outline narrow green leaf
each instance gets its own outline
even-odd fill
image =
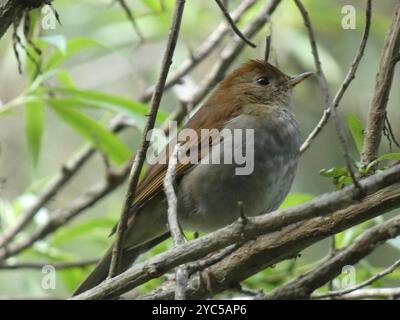
[[[158,0],[142,0],[143,4],[150,9],[155,12],[157,12],[161,10],[160,1]]]
[[[63,69],[60,69],[56,75],[57,78],[64,87],[72,89],[75,88],[75,84],[73,79],[67,70]]]
[[[367,172],[373,167],[380,162],[384,160],[400,160],[400,153],[387,153],[389,154],[385,154],[377,158],[377,159],[373,161],[368,165],[366,170]]]
[[[79,223],[60,230],[55,234],[51,238],[50,242],[51,246],[58,247],[66,244],[70,241],[85,236],[92,237],[95,232],[101,231],[105,234],[109,234],[109,232],[115,224],[115,220],[108,218],[97,218]]]
[[[103,151],[110,159],[110,160],[119,165],[128,160],[131,155],[131,151],[116,135],[105,128],[96,121],[84,114],[72,108],[68,108],[54,100],[51,106],[52,108],[57,114],[61,118],[73,128],[83,137],[92,143],[96,147]]]
[[[348,114],[347,120],[349,129],[358,151],[360,155],[361,153],[363,148],[364,132],[364,128],[362,123],[355,115],[350,112]]]
[[[104,45],[97,41],[93,39],[85,38],[74,38],[67,41],[65,48],[58,48],[47,58],[43,68],[45,70],[49,70],[59,66],[61,64],[68,59],[78,52],[85,49],[92,47],[96,47],[108,48]]]
[[[26,103],[25,110],[25,114],[26,138],[27,138],[29,154],[33,168],[36,168],[38,161],[40,153],[44,124],[44,103],[40,99],[35,101],[31,101]]]
[[[121,112],[133,118],[143,125],[145,120],[143,116],[147,115],[149,111],[148,106],[144,104],[130,99],[101,92],[92,90],[85,90],[70,88],[52,88],[51,91],[53,92],[57,92],[66,94],[97,102],[100,107],[106,108],[113,111]],[[157,120],[161,122],[167,119],[167,114],[163,112],[158,112],[157,116]]]

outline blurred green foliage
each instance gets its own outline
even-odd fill
[[[121,8],[107,1],[90,0],[83,2],[59,0],[54,2],[64,24],[53,30],[30,29],[34,43],[44,53],[40,56],[32,47],[26,46],[32,59],[23,56],[25,77],[17,79],[17,70],[8,35],[0,45],[0,64],[8,78],[0,89],[0,135],[6,132],[9,119],[24,125],[26,140],[18,140],[17,149],[11,148],[20,134],[18,126],[12,128],[14,137],[5,139],[6,149],[15,154],[4,160],[2,174],[22,182],[13,184],[10,193],[0,197],[0,233],[13,225],[19,216],[29,205],[65,160],[66,156],[87,142],[109,157],[115,166],[120,165],[130,158],[138,142],[145,123],[149,107],[135,99],[145,87],[154,83],[159,66],[161,54],[168,31],[173,0],[146,0],[128,1],[145,40],[143,45]],[[81,260],[90,257],[99,257],[110,243],[109,232],[119,215],[124,190],[120,190],[77,219],[9,261],[42,261],[46,263]],[[367,174],[376,165],[383,170],[388,160],[400,160],[400,153],[393,152],[384,144],[380,157],[366,169],[359,162],[368,103],[383,37],[389,23],[393,1],[385,1],[374,7],[371,35],[365,56],[356,79],[339,109],[347,120],[352,156],[358,174]],[[357,8],[357,29],[344,32],[341,26],[341,7],[349,1],[308,0],[303,3],[308,8],[316,30],[323,67],[332,88],[338,87],[355,53],[363,28],[363,1],[350,1]],[[322,192],[332,190],[331,184],[320,177],[318,169],[323,168],[321,175],[332,180],[337,190],[352,182],[344,165],[333,128],[328,127],[303,157],[293,190],[282,205],[283,208],[303,203]],[[293,74],[314,68],[308,40],[301,17],[292,1],[283,1],[274,15],[272,24],[273,44],[272,61]],[[40,287],[41,271],[0,271],[0,296],[30,297],[51,296],[67,296],[91,268],[75,268],[58,271],[57,290],[45,291]],[[174,59],[173,69],[197,47],[223,18],[212,1],[188,1],[185,10],[182,33]],[[282,262],[255,275],[244,282],[244,286],[268,291],[315,266],[328,251],[327,243],[306,249],[301,258]],[[66,191],[66,196],[40,211],[33,222],[16,239],[22,238],[48,221],[51,212],[76,197],[88,182],[98,181],[102,163],[98,158]],[[296,112],[305,136],[313,127],[321,114],[323,102],[315,81],[301,87],[296,95]],[[392,249],[398,256],[400,249],[399,239],[395,239],[375,259],[374,263],[366,260],[356,266],[358,282],[365,280],[390,262]],[[136,128],[123,135],[116,135],[107,128],[106,124],[116,113],[122,113],[134,123]],[[336,235],[337,246],[341,248],[348,245],[367,228],[381,220],[375,219]],[[164,121],[177,102],[168,91],[164,98],[157,125]],[[247,48],[238,60],[259,57],[263,54],[264,32],[253,39],[259,45],[255,52]],[[219,53],[219,49],[190,75],[194,81],[201,80]],[[11,164],[16,157],[24,159],[25,155],[30,158],[28,171],[23,165],[16,174]],[[399,270],[373,285],[399,284],[400,274]],[[259,1],[238,23],[242,28],[265,2]],[[163,279],[156,279],[140,287],[138,292],[145,293],[162,283]],[[144,259],[167,249],[172,244],[167,240],[140,259]],[[32,27],[40,18],[40,12],[32,12]],[[391,98],[399,104],[399,93],[394,91]],[[236,6],[240,1],[230,0],[230,8]],[[394,134],[400,134],[398,120]],[[390,110],[395,115],[399,116],[399,111]]]

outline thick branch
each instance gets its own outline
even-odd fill
[[[297,257],[299,252],[322,239],[337,233],[389,211],[399,206],[400,202],[400,183],[381,190],[366,198],[361,202],[324,216],[318,217],[288,226],[280,231],[262,236],[248,242],[235,252],[218,263],[198,274],[192,275],[189,281],[187,295],[191,299],[203,299],[232,288],[236,288],[238,283],[268,267],[272,266],[286,259]],[[173,299],[175,285],[174,281],[169,281],[159,288],[140,298],[147,299]]]
[[[108,281],[76,297],[78,299],[97,299],[115,296],[163,274],[173,268],[184,263],[199,259],[210,253],[236,243],[250,240],[267,233],[271,233],[291,224],[318,216],[324,216],[355,203],[354,196],[358,195],[358,190],[353,185],[342,190],[324,195],[305,204],[277,211],[256,217],[247,219],[245,223],[241,220],[217,231],[198,239],[191,241],[169,251],[154,257],[144,263],[138,264],[119,276],[115,277],[112,281]],[[366,194],[371,194],[384,187],[400,181],[400,165],[381,173],[367,178],[360,182]],[[335,223],[346,224],[346,218]],[[248,271],[240,270],[242,276],[246,275]],[[400,191],[397,184],[396,191]],[[362,216],[367,218],[368,214]],[[254,252],[248,248],[249,252]],[[322,236],[317,239],[321,240]]]
[[[368,115],[366,134],[364,138],[364,148],[362,154],[362,161],[367,165],[377,158],[380,143],[385,120],[386,110],[390,92],[394,75],[395,66],[398,61],[397,57],[398,57],[400,50],[400,4],[397,4],[395,9],[390,28],[385,38],[384,47],[381,55],[379,69],[376,79],[374,93],[372,98]]]
[[[388,239],[397,237],[400,233],[400,215],[374,227],[367,231],[360,237],[349,247],[339,252],[333,257],[329,259],[311,271],[274,290],[271,294],[266,295],[263,299],[306,299],[310,297],[311,293],[333,279],[341,273],[343,266],[348,265],[353,265],[369,254]]]

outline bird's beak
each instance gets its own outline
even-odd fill
[[[307,78],[312,75],[312,72],[306,72],[290,78],[289,81],[289,85],[290,87],[294,87],[301,82]]]

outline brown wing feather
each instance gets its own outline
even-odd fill
[[[200,129],[216,129],[221,130],[224,126],[226,122],[226,119],[231,119],[240,113],[239,101],[227,101],[223,99],[229,95],[224,95],[224,90],[217,90],[209,99],[188,122],[184,128],[193,129],[200,137]],[[153,196],[162,189],[163,183],[168,166],[170,155],[174,151],[175,144],[172,140],[163,150],[160,154],[161,157],[168,153],[166,164],[157,164],[150,166],[139,184],[136,194],[134,204],[140,207],[145,201]],[[176,169],[176,178],[187,172],[192,167],[192,163],[178,163]],[[205,149],[198,153],[199,157],[199,161],[207,154]],[[196,139],[192,142],[197,143],[201,146],[201,142]],[[209,117],[212,112],[213,118]],[[232,112],[232,106],[235,111],[236,112]],[[229,106],[223,105],[229,103]],[[215,104],[217,100],[219,104]]]
[[[219,89],[214,92],[207,101],[195,114],[188,122],[184,128],[192,129],[196,131],[198,137],[201,129],[213,129],[222,130],[227,121],[240,114],[242,103],[237,99],[227,99],[232,96],[227,94],[220,84]],[[168,166],[170,155],[174,149],[175,144],[173,139],[160,153],[159,158],[166,155],[166,164],[160,163],[150,166],[139,183],[133,204],[135,208],[139,208],[163,189],[163,184]],[[178,178],[194,166],[190,162],[177,164],[175,177]],[[208,147],[207,150],[199,150],[198,155],[198,161],[208,154]],[[132,216],[127,223],[130,227],[134,222],[134,217],[137,210],[132,210]],[[197,139],[192,142],[198,144],[198,148],[202,146],[202,142]],[[111,235],[115,232],[115,227]],[[213,117],[208,116],[212,113]]]

